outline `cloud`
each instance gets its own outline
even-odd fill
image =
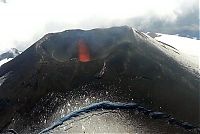
[[[0,2],[6,3],[6,0],[0,0]]]
[[[181,6],[181,8],[174,11],[174,16],[176,16],[176,19],[172,21],[170,19],[172,18],[169,16],[164,16],[162,17],[154,15],[148,16],[150,17],[142,16],[138,17],[128,20],[128,24],[137,28],[140,30],[146,31],[157,32],[172,34],[179,34],[183,36],[185,36],[190,35],[190,36],[199,38],[199,11],[198,2],[194,5],[190,5],[189,7],[185,7],[185,5]]]
[[[95,0],[50,0],[7,0],[6,4],[0,3],[0,46],[0,52],[4,51],[11,47],[16,47],[24,50],[40,38],[47,33],[52,32],[56,32],[68,29],[77,29],[75,28],[89,29],[97,27],[106,27],[122,25],[129,25],[141,29],[163,31],[167,31],[167,29],[175,29],[177,25],[180,29],[186,29],[195,30],[197,26],[196,23],[196,16],[194,15],[197,11],[195,10],[198,4],[198,0],[167,0],[153,0],[149,1],[143,0],[103,0],[99,1]],[[186,16],[191,18],[187,20]]]

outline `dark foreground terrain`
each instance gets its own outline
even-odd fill
[[[58,33],[51,33],[46,35],[41,39],[13,60],[0,67],[0,132],[5,133],[9,130],[21,133],[38,133],[47,128],[51,127],[53,122],[58,123],[48,131],[42,132],[61,133],[100,133],[104,132],[111,133],[178,133],[198,133],[200,130],[198,129],[200,121],[199,112],[199,102],[200,78],[197,70],[189,65],[187,61],[177,49],[156,41],[152,38],[140,32],[129,27],[124,26],[104,29],[95,29],[86,31],[82,30],[69,30]],[[130,103],[138,105],[131,108],[123,107]],[[98,101],[101,105],[91,109],[91,106],[98,104]],[[120,101],[121,107],[116,106]],[[106,105],[108,103],[113,105]],[[70,116],[70,118],[64,119]]]

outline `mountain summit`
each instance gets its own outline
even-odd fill
[[[159,42],[141,32],[126,26],[101,29],[94,29],[86,31],[78,29],[74,30],[68,30],[57,33],[50,33],[46,35],[14,59],[0,67],[0,80],[1,84],[0,89],[0,128],[3,132],[8,129],[14,129],[21,133],[37,133],[59,118],[57,111],[62,110],[66,115],[70,111],[74,111],[77,107],[81,108],[92,103],[107,100],[114,102],[135,102],[147,108],[152,109],[145,113],[152,117],[155,113],[151,111],[160,111],[164,112],[178,120],[186,121],[192,124],[198,124],[199,120],[199,84],[200,80],[199,75],[196,71],[187,61],[179,51],[168,45]],[[161,131],[171,133],[178,132],[182,133],[183,129],[163,129],[173,127],[166,123],[161,126],[154,125],[156,133]],[[188,126],[180,123],[182,127]],[[151,129],[152,125],[146,125]],[[141,118],[140,122],[145,122]],[[65,108],[60,107],[65,106]]]

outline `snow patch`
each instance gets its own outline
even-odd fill
[[[181,37],[177,35],[172,35],[157,33],[157,34],[162,36],[156,37],[155,38],[156,40],[166,43],[174,47],[180,51],[186,54],[190,57],[190,60],[198,64],[198,68],[200,69],[200,40],[190,39],[192,38]]]
[[[22,53],[15,48],[12,48],[8,51],[14,55],[15,58],[17,56]]]
[[[6,63],[12,60],[14,58],[7,58],[9,59],[4,59],[0,61],[0,66],[1,66]]]

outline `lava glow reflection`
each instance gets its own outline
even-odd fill
[[[83,62],[87,62],[90,61],[90,55],[89,50],[87,45],[83,40],[79,40],[78,45],[79,57],[79,61]]]

